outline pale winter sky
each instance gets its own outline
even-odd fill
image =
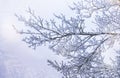
[[[69,14],[67,15],[71,14],[69,11],[68,5],[71,5],[74,0],[0,0],[0,51],[1,51],[6,54],[2,57],[4,58],[6,67],[5,68],[7,71],[11,66],[11,71],[12,69],[12,65],[13,67],[15,63],[16,64],[21,65],[24,69],[24,66],[27,70],[25,71],[29,71],[28,70],[30,71],[26,73],[32,73],[34,72],[36,74],[35,72],[40,73],[40,78],[60,78],[60,74],[55,71],[52,67],[48,66],[46,60],[51,58],[55,60],[56,59],[61,60],[59,59],[62,59],[57,56],[55,56],[53,52],[48,49],[48,48],[44,46],[40,47],[35,50],[28,48],[27,44],[26,44],[20,40],[22,39],[21,35],[17,34],[16,33],[12,26],[13,25],[15,25],[18,30],[21,25],[22,25],[17,19],[14,15],[15,13],[17,14],[21,14],[25,16],[27,16],[26,10],[30,7],[31,9],[35,10],[36,14],[39,15],[44,18],[52,18],[52,14],[54,13],[58,14],[62,13]],[[12,63],[11,61],[12,59]],[[8,73],[7,75],[9,75]],[[10,77],[11,75],[8,77]]]

